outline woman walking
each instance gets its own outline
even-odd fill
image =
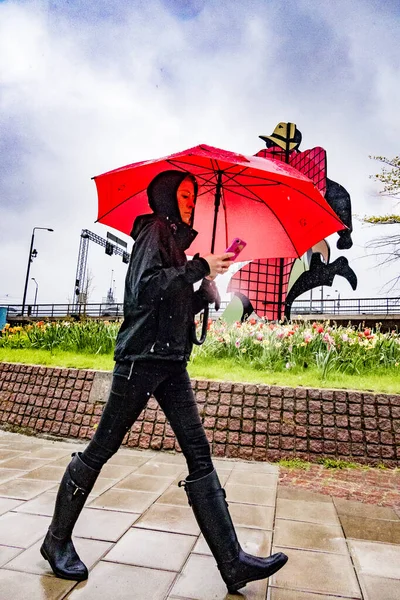
[[[233,254],[198,256],[187,262],[185,252],[197,234],[192,228],[197,191],[196,179],[188,173],[170,170],[160,173],[149,185],[147,192],[152,214],[140,216],[135,220],[131,234],[135,242],[126,278],[124,302],[124,320],[116,340],[115,365],[110,395],[96,432],[85,450],[74,454],[61,482],[57,497],[53,518],[41,549],[42,554],[58,577],[79,581],[87,579],[88,571],[76,552],[71,537],[74,526],[103,466],[118,450],[126,434],[141,413],[150,397],[154,395],[169,421],[186,459],[189,473],[183,484],[189,501],[201,530],[215,558],[222,577],[231,593],[251,581],[269,577],[286,563],[287,556],[280,552],[267,558],[254,557],[245,553],[239,545],[222,488],[212,462],[209,445],[200,419],[186,367],[192,349],[194,330],[194,315],[209,303],[218,301],[218,292],[212,279],[228,270]],[[198,291],[194,292],[193,283],[203,281]]]

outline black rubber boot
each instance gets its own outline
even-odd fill
[[[85,464],[77,452],[69,464],[61,481],[57,496],[53,518],[46,536],[40,550],[41,554],[49,563],[56,576],[64,579],[81,581],[88,579],[88,570],[79,557],[74,547],[71,537],[73,529],[88,496],[94,485],[99,473]]]
[[[179,483],[179,486],[184,486],[191,506],[202,533],[215,558],[222,577],[227,586],[229,593],[234,593],[249,582],[269,577],[283,567],[289,558],[284,553],[278,553],[266,558],[261,558],[250,555],[243,551],[238,541],[225,498],[226,494],[219,481],[215,470],[199,479],[192,481],[188,479]]]

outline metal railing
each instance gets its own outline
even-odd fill
[[[297,300],[293,303],[291,313],[292,317],[299,315],[310,314],[359,315],[391,315],[400,314],[400,297],[392,297],[390,298],[375,298],[329,299]]]
[[[293,304],[291,312],[292,318],[301,315],[400,315],[400,297],[393,297],[389,298],[372,298],[330,299],[296,300]],[[89,303],[87,304],[46,304],[28,305],[25,309],[25,315],[23,319],[68,318],[79,318],[83,317],[119,319],[123,318],[123,303],[112,304],[102,303]],[[22,305],[4,305],[7,309],[7,320],[22,319]],[[210,307],[210,317],[214,319],[221,315],[223,311],[230,302],[224,300],[218,313]]]

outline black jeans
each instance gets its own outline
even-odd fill
[[[213,470],[210,449],[199,414],[185,363],[159,360],[146,361],[142,360],[131,364],[117,363],[114,370],[111,391],[96,432],[88,446],[82,454],[82,460],[91,467],[99,471],[111,456],[117,452],[126,434],[145,407],[151,395],[154,395],[169,421],[186,459],[191,480]]]

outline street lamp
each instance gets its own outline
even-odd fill
[[[337,304],[338,314],[340,311],[340,294],[339,290],[335,290],[336,291],[334,292],[338,294],[337,299]]]
[[[38,253],[36,249],[33,249],[35,230],[45,230],[51,232],[55,231],[50,228],[38,227],[34,227],[32,233],[28,262],[26,275],[24,291],[23,298],[21,315],[23,316],[25,307],[27,290],[28,286],[29,276],[31,263]]]
[[[34,301],[34,308],[36,308],[37,300],[38,288],[38,284],[35,278],[34,277],[30,278],[35,282],[36,287]]]

